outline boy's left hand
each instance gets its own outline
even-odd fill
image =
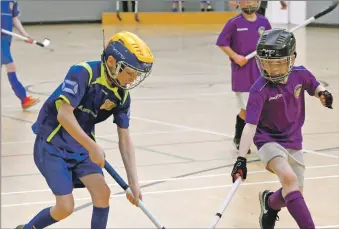
[[[331,93],[326,90],[324,91],[320,91],[318,94],[319,97],[321,102],[324,106],[329,108],[332,109],[333,97]]]

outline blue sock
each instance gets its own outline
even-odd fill
[[[24,226],[24,229],[33,229],[31,228],[37,229],[41,229],[53,224],[57,222],[55,219],[53,219],[50,213],[50,208],[46,208],[39,212],[29,223]]]
[[[19,81],[17,78],[16,73],[16,72],[7,72],[8,78],[13,90],[16,95],[21,101],[23,103],[26,97],[26,90],[23,86]]]
[[[106,229],[108,217],[109,209],[109,207],[103,208],[101,208],[93,206],[92,218],[91,225],[91,229]]]

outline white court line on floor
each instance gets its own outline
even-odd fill
[[[175,133],[188,132],[193,132],[190,130],[186,130],[182,129],[184,130],[180,130],[164,131],[159,131],[141,132],[134,132],[136,133],[130,132],[132,136],[145,135],[150,135],[167,134]],[[15,141],[3,142],[1,143],[2,145],[17,144],[33,143],[35,141],[30,141],[26,140],[28,141]],[[118,136],[118,134],[110,134],[108,135],[99,135],[95,137],[105,137]]]
[[[198,132],[211,134],[213,135],[222,136],[233,139],[233,136],[226,134],[218,132],[208,130],[197,128],[193,128],[182,125],[175,124],[167,122],[151,119],[142,118],[140,117],[133,116],[130,118],[134,119],[152,123],[161,124],[161,125],[175,127],[184,129]],[[339,159],[339,156],[332,155],[320,153],[315,151],[309,150],[304,150],[305,152],[316,155],[333,158]]]
[[[194,98],[198,99],[202,97],[210,97],[222,95],[229,95],[227,94],[234,95],[232,94],[234,93],[230,92],[220,91],[222,92],[206,93],[195,93],[185,94],[178,96],[178,94],[173,95],[169,94],[165,96],[157,96],[156,99],[169,99],[169,98],[173,99],[177,99]],[[20,106],[13,104],[15,105],[5,105],[1,106],[1,109],[5,109],[5,110],[2,111],[16,111],[14,110],[22,111],[22,108],[21,110]],[[147,100],[147,99],[151,100],[153,99],[154,101],[155,97],[153,96],[133,96],[132,100],[136,100],[134,101],[141,100]],[[7,108],[16,108],[14,109],[10,109],[6,110],[6,107]],[[42,109],[41,108],[41,106],[40,106],[38,110]],[[4,104],[4,102],[0,102],[3,104]]]
[[[205,190],[216,189],[221,188],[232,187],[232,183],[227,185],[211,186],[205,186],[196,188],[178,189],[167,190],[157,191],[143,192],[143,196],[153,194],[175,193],[181,192],[194,191]],[[15,204],[11,204],[1,205],[2,208],[13,207],[23,206],[27,206],[43,204],[52,204],[56,202],[54,201],[41,201],[39,202],[28,202]],[[241,186],[249,186],[266,184],[270,184],[279,183],[279,182],[280,181],[277,180],[273,181],[254,182],[246,183],[242,183]],[[330,175],[332,176],[328,176],[308,177],[304,179],[306,180],[321,180],[326,179],[339,178],[339,175]],[[85,197],[87,198],[74,198],[75,201],[79,201],[88,200],[92,199],[89,197]],[[124,197],[125,197],[125,194],[121,194],[117,195],[112,195],[111,198]]]
[[[323,228],[339,228],[339,225],[327,225],[323,226],[317,226],[315,227],[320,229]]]
[[[225,176],[230,176],[230,174],[228,173],[225,173],[221,174],[215,174],[199,176],[194,176],[175,178],[168,178],[152,180],[139,181],[140,184],[148,183],[161,182],[175,181],[186,180],[200,179],[207,178],[211,178]],[[2,196],[31,193],[44,192],[50,192],[50,189],[42,189],[38,190],[33,190],[21,191],[11,192],[1,193]],[[329,164],[329,165],[309,166],[305,168],[307,169],[311,169],[328,168],[335,167],[339,166],[339,164]],[[267,170],[257,170],[255,171],[249,171],[248,174],[268,173]],[[113,184],[108,184],[108,186],[117,186],[119,185],[115,183]]]
[[[322,153],[311,150],[303,150],[304,152],[317,155],[322,156],[334,158],[339,159],[339,156],[337,156],[329,154]]]

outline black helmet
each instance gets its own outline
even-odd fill
[[[294,64],[294,60],[296,55],[296,40],[293,33],[287,31],[283,29],[273,29],[264,31],[257,45],[257,53],[256,57],[258,65],[262,75],[267,79],[273,82],[278,83],[285,82]]]
[[[240,1],[240,6],[241,11],[247,14],[252,14],[256,12],[260,7],[260,3],[261,1]],[[242,2],[244,3],[242,4],[241,4],[241,2]],[[245,3],[247,4],[243,5]]]

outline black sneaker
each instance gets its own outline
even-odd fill
[[[20,225],[15,228],[16,229],[23,229],[25,225]]]
[[[238,138],[234,137],[233,142],[234,145],[237,150],[239,151],[240,143],[240,138]],[[249,149],[247,153],[247,154],[251,154],[251,150]]]
[[[279,220],[278,213],[280,210],[278,211],[273,209],[268,206],[268,200],[269,196],[273,194],[273,192],[266,190],[261,192],[260,191],[259,198],[261,210],[261,213],[259,219],[259,221],[261,229],[274,229],[276,221],[278,221]]]

